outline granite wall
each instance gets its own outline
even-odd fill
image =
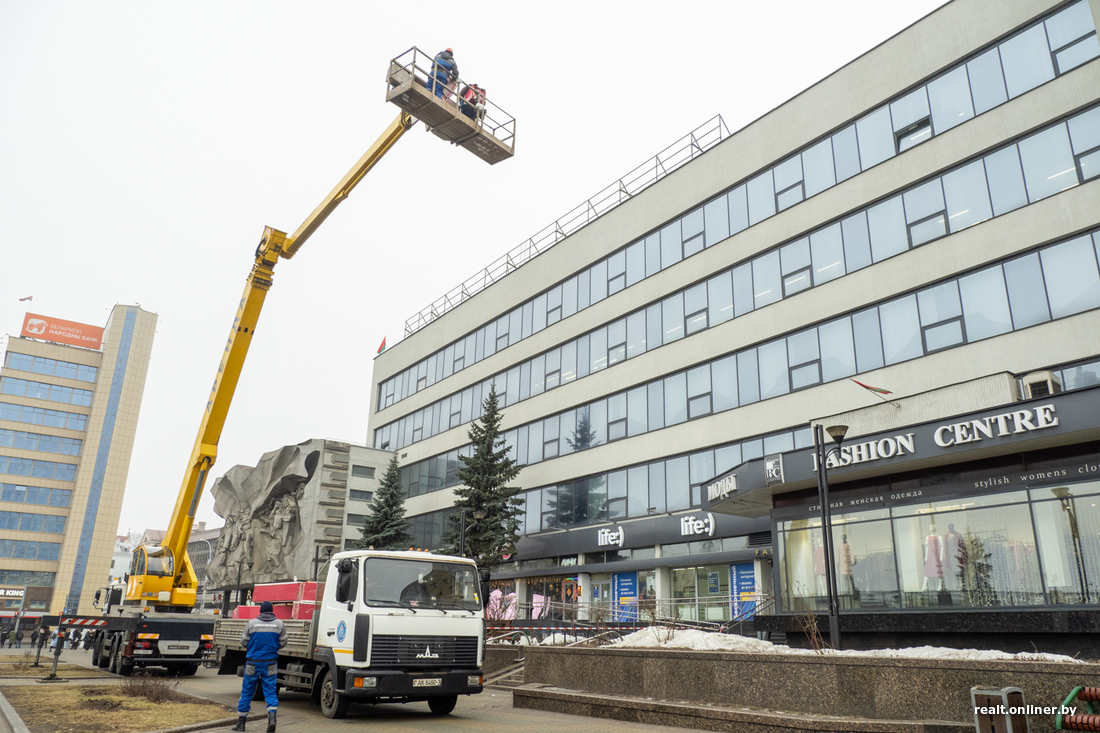
[[[974,724],[970,690],[974,686],[1022,688],[1026,705],[1057,706],[1076,685],[1100,685],[1100,664],[1070,664],[1006,661],[959,661],[834,657],[814,655],[773,655],[675,650],[531,647],[526,650],[525,682],[590,693],[693,702],[824,715],[853,716],[877,720],[936,720]],[[1054,730],[1054,716],[1034,715],[1028,720],[1031,732]]]

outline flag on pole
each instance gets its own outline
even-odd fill
[[[384,337],[380,345],[376,354],[376,356],[382,353],[386,348],[386,338]]]
[[[879,394],[883,394],[887,395],[892,393],[891,391],[871,386],[854,379],[849,379],[858,385],[874,393]]]
[[[27,296],[27,297],[19,299],[19,302],[32,301],[33,297],[34,296]]]

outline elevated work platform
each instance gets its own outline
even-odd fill
[[[513,156],[515,137],[515,119],[488,100],[484,89],[472,95],[468,101],[459,96],[467,87],[461,78],[447,85],[440,94],[428,87],[432,79],[433,57],[414,47],[391,61],[387,75],[387,100],[423,123],[435,136],[468,150],[491,165]]]

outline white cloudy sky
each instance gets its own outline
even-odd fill
[[[511,248],[718,113],[733,132],[940,6],[942,0],[806,2],[576,2],[491,4],[258,1],[224,2],[72,2],[0,0],[0,333],[18,334],[27,307],[17,299],[33,294],[33,312],[103,326],[114,303],[136,303],[160,316],[119,530],[166,526],[254,250],[266,224],[292,233],[398,112],[384,101],[386,62],[415,44],[431,53],[452,46],[464,79],[486,87],[492,99],[518,119],[516,157],[493,167],[417,128],[407,134],[293,260],[280,263],[224,434],[215,476],[277,447],[317,436],[366,443],[372,359],[383,336],[398,342],[406,319]],[[200,504],[199,519],[220,525],[208,493]]]

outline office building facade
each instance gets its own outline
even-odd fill
[[[495,576],[513,583],[521,604],[580,598],[617,608],[651,598],[684,617],[721,621],[738,613],[743,592],[776,597],[778,614],[819,607],[808,476],[756,486],[746,476],[723,496],[708,498],[707,487],[751,464],[763,471],[771,456],[804,456],[812,442],[810,422],[847,414],[854,439],[896,429],[951,418],[954,424],[1042,406],[1012,407],[1013,402],[1041,395],[1028,385],[1041,380],[1067,404],[1087,400],[1100,354],[1100,183],[1100,44],[1095,31],[1100,2],[1005,2],[953,0],[538,255],[538,267],[523,266],[415,331],[376,359],[369,439],[375,447],[399,451],[410,512],[429,546],[438,541],[452,504],[458,456],[469,450],[466,432],[492,382],[501,395],[507,442],[524,468],[525,521],[517,558]],[[881,591],[897,585],[886,607],[848,605],[847,613],[926,614],[942,608],[898,576],[911,572],[892,543],[851,561],[854,567],[881,564]],[[1028,609],[1097,602],[1091,593],[1052,593],[1037,567],[1029,593],[996,595]],[[1003,444],[996,453],[1054,445],[1070,453],[1100,427],[1100,417],[1089,417],[1092,427],[1036,434],[1035,446]],[[1002,565],[1040,543],[1033,528],[984,540]],[[966,432],[945,462],[981,459],[986,448]],[[910,400],[860,413],[880,399],[851,379]],[[938,537],[942,564],[946,524],[937,534],[918,522],[904,536]],[[907,449],[891,433],[875,438],[891,453],[879,468]],[[782,533],[808,532],[795,553]]]
[[[110,576],[117,530],[157,318],[139,307],[115,305],[105,327],[100,328],[28,314],[21,336],[9,339],[0,376],[0,505],[0,587],[31,586],[52,588],[49,601],[39,600],[35,612],[93,612],[94,594]]]

